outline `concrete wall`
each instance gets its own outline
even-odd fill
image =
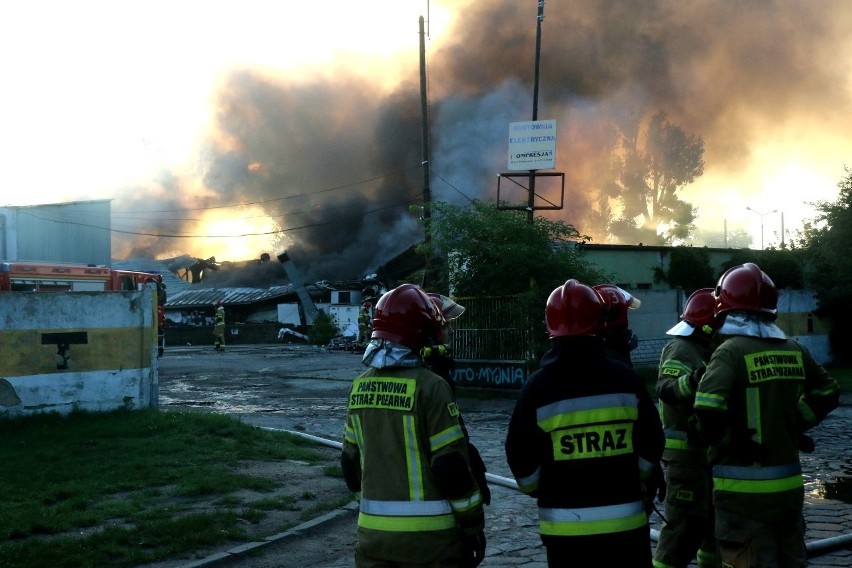
[[[13,416],[44,412],[68,413],[74,410],[101,411],[123,408],[137,409],[157,406],[156,301],[153,287],[147,287],[142,291],[49,293],[9,292],[0,293],[0,416]]]

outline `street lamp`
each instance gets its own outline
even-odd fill
[[[767,215],[772,214],[778,212],[777,209],[766,213],[762,213],[750,207],[745,208],[750,211],[759,215],[761,224],[761,250],[764,250],[764,231],[763,218]],[[783,234],[783,228],[782,231]]]

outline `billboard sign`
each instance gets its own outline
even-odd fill
[[[512,122],[509,128],[508,163],[508,170],[528,170],[549,169],[555,167],[556,132],[556,120]]]

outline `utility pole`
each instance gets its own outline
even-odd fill
[[[537,26],[535,52],[534,75],[533,103],[532,112],[532,121],[538,120],[538,104],[539,88],[540,66],[540,59],[542,24],[544,17],[544,10],[545,0],[538,0]],[[528,221],[532,222],[534,217],[535,203],[535,170],[530,170],[529,175],[529,192],[527,208]]]
[[[432,252],[431,247],[431,201],[430,178],[430,145],[427,88],[425,42],[424,18],[420,15],[419,20],[420,50],[420,73],[421,95],[422,135],[422,158],[423,180],[423,205],[424,239],[426,254],[426,263],[424,277],[424,286],[428,285],[427,281],[430,277]]]

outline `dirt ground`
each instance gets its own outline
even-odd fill
[[[189,347],[170,348],[159,361],[159,400],[161,411],[186,410],[226,413],[257,426],[303,432],[337,441],[341,438],[346,398],[351,380],[363,370],[359,355],[306,346],[269,345],[229,347],[223,354],[211,348]],[[351,495],[342,479],[324,475],[323,467],[339,465],[339,450],[331,447],[319,446],[326,461],[316,466],[294,461],[270,463],[254,462],[243,464],[242,472],[272,480],[277,486],[276,491],[260,493],[244,492],[234,496],[245,502],[288,496],[296,499],[290,510],[268,511],[265,518],[257,522],[245,522],[244,530],[259,540],[322,514],[330,508],[329,504],[341,504]],[[285,558],[269,551],[258,557],[245,557],[238,566],[318,566],[317,558],[351,557],[354,545],[354,524],[345,530],[334,531],[334,538],[313,539],[305,538],[288,539]],[[193,555],[171,561],[149,564],[146,568],[174,568],[231,548],[237,544],[196,551]],[[215,499],[203,506],[216,507]]]

